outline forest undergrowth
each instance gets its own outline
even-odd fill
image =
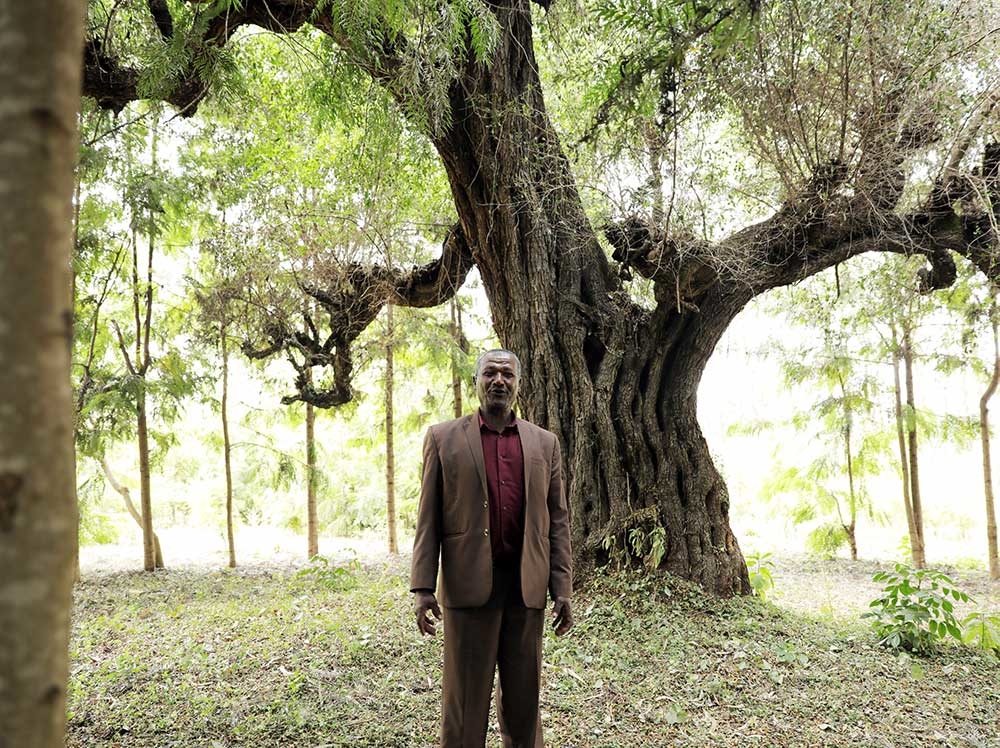
[[[944,643],[929,657],[900,656],[881,648],[860,615],[879,590],[870,579],[878,564],[786,558],[776,561],[767,602],[754,598],[719,600],[671,576],[617,572],[598,575],[576,594],[574,631],[563,639],[546,634],[542,707],[547,746],[601,748],[640,746],[976,746],[1000,746],[1000,659],[986,651]],[[364,746],[384,748],[433,746],[436,740],[442,639],[420,639],[412,618],[404,557],[393,562],[321,561],[300,568],[258,565],[226,572],[193,567],[154,573],[88,573],[75,589],[67,746],[138,746],[186,748]],[[1000,611],[1000,587],[988,583],[983,572],[956,572],[956,581],[975,598],[978,610]],[[489,746],[499,745],[499,734],[492,723]]]

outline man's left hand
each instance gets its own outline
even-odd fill
[[[573,624],[571,605],[569,598],[563,597],[556,597],[553,609],[553,619],[552,624],[555,630],[556,636],[563,636],[572,628]]]

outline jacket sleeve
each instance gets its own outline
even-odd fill
[[[436,588],[442,531],[442,481],[440,457],[432,429],[428,429],[423,446],[423,463],[421,481],[421,489],[414,541],[411,566],[410,591],[429,590],[433,592]]]
[[[572,555],[569,516],[562,478],[561,451],[558,438],[553,436],[553,445],[550,460],[551,467],[549,488],[547,500],[550,521],[549,528],[550,561],[549,578],[549,590],[553,600],[558,597],[571,598],[572,590]]]

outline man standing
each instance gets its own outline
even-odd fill
[[[439,556],[445,633],[441,741],[442,748],[483,748],[485,744],[494,671],[499,670],[496,703],[504,748],[539,748],[543,745],[539,711],[539,692],[546,589],[554,599],[553,622],[557,636],[571,629],[571,550],[567,507],[562,484],[560,447],[554,434],[515,416],[513,410],[522,371],[518,358],[508,350],[490,350],[477,361],[475,383],[481,409],[475,414],[430,427],[424,441],[421,494],[410,576],[418,628],[423,634],[433,635],[442,614],[436,598]]]

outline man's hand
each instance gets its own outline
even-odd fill
[[[430,612],[439,622],[442,618],[441,611],[435,596],[432,592],[424,591],[418,591],[414,593],[415,599],[414,609],[416,616],[418,628],[422,634],[433,636],[436,632],[436,624],[428,615]]]
[[[553,619],[552,624],[555,630],[556,636],[563,636],[572,628],[573,624],[571,605],[569,598],[563,597],[556,597],[553,609]]]

